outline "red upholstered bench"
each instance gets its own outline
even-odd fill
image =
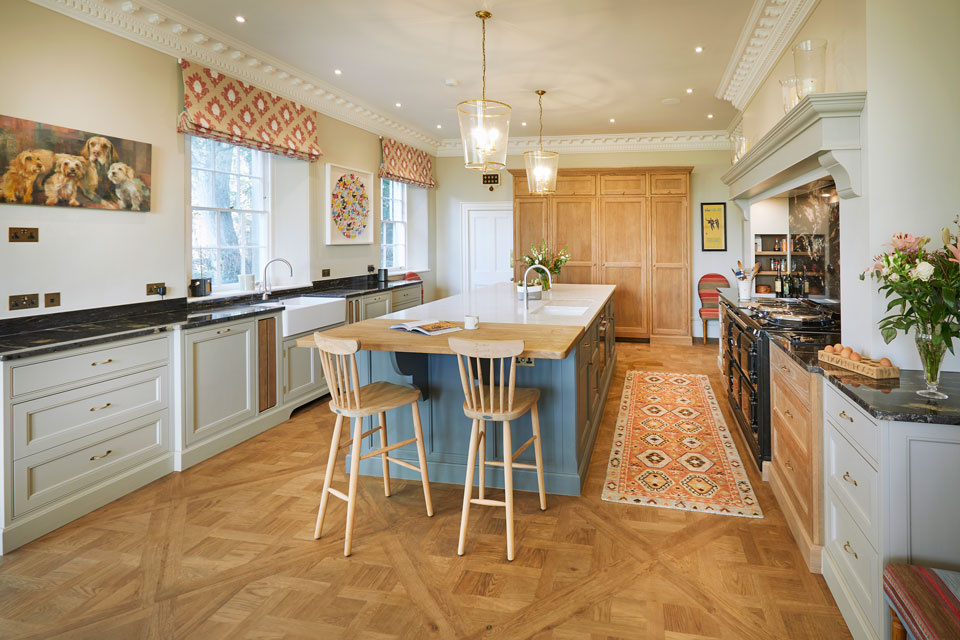
[[[883,577],[884,591],[892,613],[893,640],[904,640],[908,637],[918,640],[960,640],[960,572],[950,571],[906,564],[890,564],[884,571]]]

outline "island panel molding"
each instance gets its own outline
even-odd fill
[[[742,111],[749,103],[820,0],[755,0],[737,44],[725,70],[715,96],[731,102],[735,108]]]

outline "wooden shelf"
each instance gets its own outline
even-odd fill
[[[785,252],[777,251],[759,251],[754,254],[760,256],[784,256],[788,254]]]

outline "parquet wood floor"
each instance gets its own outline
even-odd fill
[[[345,504],[332,500],[327,537],[317,542],[312,537],[333,420],[325,402],[314,403],[280,426],[184,472],[171,474],[0,559],[0,638],[252,638],[484,638],[589,639],[606,638],[692,639],[849,638],[847,629],[822,577],[808,573],[769,487],[751,470],[750,476],[766,516],[758,520],[601,502],[600,494],[624,373],[628,369],[707,373],[718,394],[723,392],[713,346],[669,347],[619,343],[618,363],[583,497],[548,496],[548,510],[540,513],[535,492],[517,494],[517,555],[512,564],[505,561],[503,509],[474,507],[466,556],[456,554],[462,487],[433,483],[434,518],[424,517],[420,483],[393,480],[393,498],[384,498],[380,479],[361,477],[353,556],[342,557]],[[734,420],[720,399],[728,424]],[[345,482],[340,462],[337,481]],[[469,423],[463,422],[466,448]]]

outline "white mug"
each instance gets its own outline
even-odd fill
[[[254,281],[255,276],[252,274],[241,274],[239,277],[241,287],[243,291],[254,291],[255,279]]]
[[[476,315],[465,315],[464,322],[464,328],[468,330],[474,330],[478,328],[479,322],[479,317]]]

